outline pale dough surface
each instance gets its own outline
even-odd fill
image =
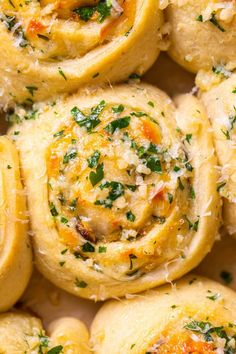
[[[34,273],[30,284],[27,291],[23,297],[20,306],[24,305],[28,308],[33,310],[38,316],[42,318],[46,327],[52,319],[60,317],[73,315],[84,321],[89,326],[100,305],[87,300],[77,298],[57,288],[39,275]],[[190,92],[194,86],[194,76],[190,74],[174,63],[166,55],[162,55],[145,76],[146,81],[157,86],[165,91],[172,96],[179,93]],[[216,242],[211,252],[200,265],[195,272],[225,284],[220,275],[222,271],[228,272],[232,275],[233,279],[229,286],[236,291],[236,254],[235,250],[236,244],[235,240],[226,235]],[[3,119],[0,129],[2,134],[5,131],[6,125]]]

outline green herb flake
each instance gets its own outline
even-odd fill
[[[120,105],[114,106],[112,108],[112,112],[115,113],[122,113],[124,111],[125,107],[121,104]]]
[[[160,160],[155,156],[151,156],[147,158],[146,166],[153,172],[160,173],[162,172],[162,168]]]
[[[77,156],[77,150],[75,149],[71,149],[71,151],[70,151],[64,155],[63,160],[63,164],[68,164],[69,162],[70,161],[76,158]]]
[[[193,187],[191,185],[190,189],[190,193],[189,191],[190,197],[191,199],[195,199],[196,197],[195,191]]]
[[[207,298],[212,301],[216,301],[221,295],[218,293],[214,294],[213,294],[206,297]]]
[[[106,253],[107,249],[107,247],[103,246],[99,246],[98,252],[101,253]]]
[[[58,67],[58,71],[61,76],[62,76],[65,81],[67,81],[67,78],[65,74],[62,70],[61,67]]]
[[[75,283],[76,287],[81,288],[85,288],[89,285],[84,281],[80,280],[77,278],[76,277]]]
[[[108,134],[112,134],[118,129],[122,129],[128,127],[130,123],[130,117],[128,116],[125,117],[116,119],[111,122],[104,128],[106,132],[110,133]]]
[[[47,353],[48,354],[59,354],[63,352],[63,346],[61,345],[57,345],[59,346],[56,346],[50,349]]]
[[[209,21],[217,28],[222,32],[225,32],[225,30],[219,23],[216,17],[216,16],[215,12],[212,12],[211,17]]]
[[[80,19],[86,22],[87,22],[92,19],[93,16],[96,12],[98,15],[97,21],[100,23],[104,22],[105,19],[111,15],[111,4],[110,4],[106,1],[100,1],[97,5],[93,6],[85,6],[74,9],[73,12],[75,12],[78,16],[79,14]]]
[[[66,224],[68,223],[68,219],[62,216],[61,219],[61,223]]]
[[[35,86],[26,86],[26,88],[32,97],[34,96],[34,92],[38,90],[39,89]]]
[[[83,247],[81,247],[83,252],[88,253],[90,253],[95,252],[95,248],[90,242],[86,242],[86,243],[81,246]]]
[[[89,179],[92,185],[94,186],[100,182],[104,177],[104,167],[103,163],[98,165],[97,164],[96,171],[97,172],[91,171],[89,175]]]
[[[129,222],[134,222],[136,218],[134,214],[133,215],[132,211],[128,211],[126,214],[127,220],[131,221]]]
[[[154,102],[150,101],[148,103],[149,107],[150,105],[153,109],[155,105],[154,106]]]
[[[97,149],[89,159],[87,159],[88,165],[91,169],[92,168],[97,167],[101,154],[100,153]]]
[[[62,137],[64,134],[64,130],[62,130],[57,132],[52,136],[55,137]]]
[[[50,211],[52,216],[55,217],[59,215],[57,210],[54,204],[51,202],[49,206],[50,207]]]
[[[192,134],[186,134],[185,139],[190,145],[192,138]]]
[[[85,115],[78,107],[74,107],[71,111],[71,114],[76,123],[81,127],[85,127],[87,131],[88,132],[92,132],[92,131],[101,121],[99,118],[100,114],[102,113],[106,106],[106,104],[104,100],[102,100],[98,105],[92,108],[90,113],[89,115]]]

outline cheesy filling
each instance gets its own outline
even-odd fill
[[[47,150],[47,168],[49,208],[60,238],[61,243],[65,246],[61,251],[61,265],[65,266],[66,256],[70,253],[98,271],[109,275],[116,279],[129,279],[140,276],[165,261],[169,261],[175,257],[184,257],[185,246],[189,241],[189,237],[198,230],[200,218],[190,211],[196,195],[192,185],[194,170],[186,146],[191,144],[192,134],[181,137],[181,131],[177,130],[174,135],[162,124],[165,119],[165,112],[160,112],[160,122],[136,107],[109,104],[102,100],[95,106],[82,111],[75,105],[68,114],[68,119],[52,137],[52,142]]]
[[[80,57],[86,54],[91,50],[110,42],[115,38],[126,35],[132,28],[136,10],[135,2],[130,0],[126,1],[122,0],[88,0],[90,1],[72,0],[68,1],[62,0],[43,0],[39,1],[35,0],[28,1],[14,0],[3,1],[0,6],[1,15],[0,19],[7,31],[11,32],[14,45],[37,59],[51,62]]]

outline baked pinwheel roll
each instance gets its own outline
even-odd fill
[[[20,131],[15,140],[20,153],[34,235],[33,240],[38,269],[55,284],[74,294],[95,299],[101,299],[133,293],[164,283],[168,279],[175,279],[196,266],[211,248],[217,231],[220,205],[216,184],[218,177],[215,168],[216,162],[208,120],[199,102],[190,95],[180,97],[178,110],[163,92],[153,87],[143,84],[135,86],[124,85],[93,92],[81,92],[76,95],[39,108],[35,120],[22,120],[26,113],[21,108],[15,112],[21,123],[10,132]]]
[[[69,317],[61,318],[54,321],[49,325],[48,336],[43,328],[41,321],[37,318],[23,312],[9,312],[0,315],[0,353],[18,354],[21,353],[30,354],[34,353],[51,354],[86,354],[90,353],[89,346],[89,335],[87,329],[83,323],[75,318]]]
[[[158,56],[162,33],[163,16],[158,0],[45,0],[37,1],[3,0],[0,5],[0,39],[1,47],[0,69],[1,105],[9,104],[13,101],[22,102],[29,102],[37,100],[43,100],[55,94],[72,91],[84,84],[94,84],[106,82],[115,82],[127,79],[130,75],[135,77],[143,73],[151,66]]]
[[[222,75],[227,75],[229,71],[235,68],[236,64],[236,54],[235,50],[236,44],[236,6],[235,1],[207,0],[187,0],[183,1],[175,0],[171,0],[169,5],[166,10],[166,20],[171,24],[170,37],[170,43],[169,53],[172,58],[188,70],[195,73],[200,70],[204,70],[218,72]]]
[[[176,354],[193,353],[199,354],[230,353],[235,353],[236,325],[235,321],[236,305],[236,293],[216,282],[196,276],[189,276],[172,285],[167,285],[139,296],[134,297],[128,300],[118,301],[109,301],[100,309],[93,322],[91,332],[91,336],[95,354],[104,354],[109,353],[122,354],[163,354],[172,353]]]
[[[211,121],[215,140],[215,144],[218,157],[221,168],[220,167],[221,176],[218,182],[217,189],[220,194],[224,197],[224,208],[223,219],[229,233],[236,236],[236,104],[236,76],[234,73],[231,77],[209,91],[201,95],[202,100],[205,105],[208,115]]]
[[[4,311],[8,309],[17,301],[24,291],[30,277],[32,268],[31,249],[27,233],[27,229],[28,219],[26,209],[25,198],[20,178],[19,163],[17,151],[11,141],[6,136],[1,136],[0,139],[0,223],[0,311]]]

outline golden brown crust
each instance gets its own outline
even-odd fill
[[[126,80],[132,74],[143,74],[155,61],[160,51],[159,47],[162,38],[161,29],[163,22],[163,16],[157,0],[134,0],[118,1],[119,7],[108,9],[108,16],[103,17],[99,12],[94,10],[93,16],[83,20],[80,14],[80,4],[74,2],[68,3],[63,1],[35,2],[27,2],[22,5],[21,1],[14,0],[14,8],[9,2],[4,0],[0,6],[1,17],[0,28],[0,40],[2,51],[2,55],[0,59],[0,83],[3,91],[1,99],[1,106],[11,104],[15,101],[20,102],[39,101],[60,93],[72,92],[82,85],[89,85]]]
[[[137,292],[179,277],[197,265],[211,248],[217,232],[220,208],[219,197],[216,191],[217,173],[213,167],[216,163],[211,136],[206,126],[208,122],[203,109],[196,98],[189,95],[179,99],[177,111],[170,98],[156,88],[143,84],[131,86],[124,85],[85,94],[81,93],[72,97],[58,100],[54,107],[44,106],[38,111],[36,120],[22,122],[10,132],[15,139],[20,155],[29,201],[37,266],[44,275],[57,285],[79,296],[100,299]],[[15,129],[20,130],[20,135],[14,137]]]
[[[190,275],[174,284],[170,284],[128,299],[120,301],[114,300],[107,303],[100,309],[95,318],[91,330],[91,340],[96,354],[104,354],[109,351],[115,354],[122,354],[167,353],[183,354],[191,352],[209,354],[228,349],[234,350],[235,346],[234,338],[236,331],[235,325],[236,295],[233,291],[213,281],[194,275]],[[222,340],[223,330],[225,339]]]

